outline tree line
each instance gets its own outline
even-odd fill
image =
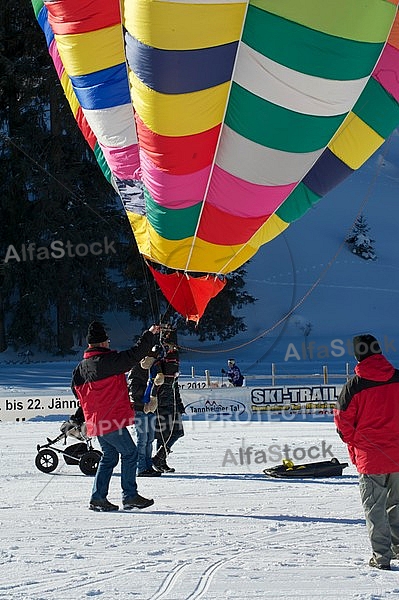
[[[37,23],[30,3],[23,0],[4,0],[0,14],[0,346],[0,352],[11,346],[15,348],[34,346],[50,352],[65,354],[78,344],[83,343],[88,321],[101,318],[108,311],[125,311],[146,326],[168,310],[166,305],[150,276],[135,244],[132,232],[119,198],[100,170],[94,156],[77,127],[49,56],[42,31]],[[177,316],[172,316],[180,330],[199,336],[199,340],[212,339],[225,340],[246,329],[243,318],[234,314],[236,310],[256,300],[245,290],[245,269],[241,268],[232,275],[228,284],[218,297],[212,300],[206,313],[197,328]]]

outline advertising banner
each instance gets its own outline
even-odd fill
[[[316,415],[331,414],[338,398],[342,385],[314,385],[310,386],[291,386],[245,387],[237,388],[231,387],[198,389],[186,388],[180,389],[187,416],[192,418],[212,420],[221,419],[244,420],[268,420],[272,415],[280,415],[311,414]]]
[[[59,395],[45,395],[33,390],[29,390],[22,396],[20,391],[17,395],[0,396],[0,421],[20,420],[21,421],[39,417],[48,417],[52,415],[64,415],[69,416],[75,412],[79,405],[77,401],[71,392]]]
[[[297,414],[332,414],[342,386],[330,385],[315,385],[313,386],[301,386],[269,387],[251,388],[250,397],[250,409],[252,413],[268,412],[272,412],[280,414],[284,413]]]
[[[185,418],[207,420],[268,420],[274,415],[316,414],[331,414],[342,386],[331,385],[246,387],[206,387],[205,381],[184,382],[180,390],[186,413]],[[19,392],[15,396],[11,394],[0,397],[0,421],[7,421],[49,417],[53,415],[69,416],[75,412],[78,407],[78,402],[70,392],[66,391],[58,395],[42,394],[32,390],[24,393]]]

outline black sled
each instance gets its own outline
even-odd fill
[[[275,467],[264,469],[263,473],[269,477],[278,478],[317,478],[341,476],[343,469],[347,467],[349,463],[340,463],[338,459],[334,458],[329,461],[323,461],[299,465],[295,465],[291,460],[283,460],[283,464]]]

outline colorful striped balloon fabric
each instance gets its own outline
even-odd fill
[[[368,159],[399,124],[399,23],[396,0],[252,0],[248,3],[225,0],[48,0],[32,0],[37,19],[45,34],[49,50],[74,115],[106,177],[118,191],[127,213],[140,251],[150,262],[179,271],[176,287],[196,273],[209,273],[215,277],[199,279],[205,282],[201,308],[181,306],[174,283],[162,284],[164,274],[157,272],[157,279],[167,298],[185,317],[199,320],[208,300],[224,287],[220,277],[238,268],[256,253],[259,247],[277,236]],[[197,284],[193,296],[202,295]]]

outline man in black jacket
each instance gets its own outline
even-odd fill
[[[185,435],[181,416],[186,412],[180,395],[178,383],[179,367],[179,357],[177,345],[172,344],[167,346],[165,355],[161,361],[162,370],[164,377],[164,383],[159,386],[155,386],[154,395],[156,395],[158,403],[156,428],[157,452],[153,458],[153,465],[155,469],[164,473],[173,472],[176,470],[167,464],[166,459],[176,441]]]

